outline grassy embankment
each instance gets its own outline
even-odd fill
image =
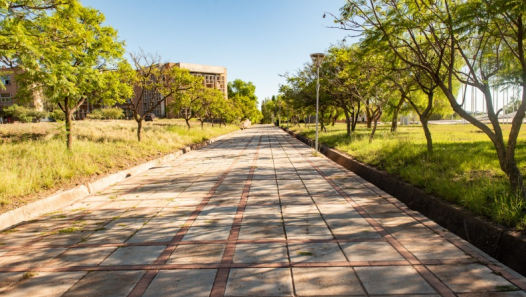
[[[434,146],[433,156],[428,155],[423,131],[420,125],[401,126],[396,133],[390,133],[390,125],[380,125],[373,141],[370,145],[368,139],[370,132],[364,125],[359,125],[350,140],[345,134],[345,123],[328,127],[328,133],[320,132],[319,137],[320,142],[344,152],[358,160],[389,172],[426,191],[472,211],[477,214],[485,216],[496,222],[523,230],[526,230],[526,205],[509,193],[508,179],[500,169],[494,147],[486,135],[470,124],[462,125],[430,125]],[[526,131],[522,129],[517,146],[516,159],[523,174],[526,174]],[[296,126],[290,128],[314,140],[315,135],[314,124],[307,129],[302,123],[301,127]],[[503,125],[505,135],[509,134],[510,125]]]
[[[75,122],[73,127],[75,136],[72,153],[66,150],[64,123],[52,123],[0,125],[0,206],[0,214],[63,188],[71,187],[110,173],[116,172],[175,151],[192,143],[196,143],[240,129],[236,126],[212,127],[206,124],[203,131],[197,121],[189,131],[184,121],[176,120],[156,120],[158,121],[145,123],[142,134],[142,142],[137,142],[136,136],[137,124],[133,121],[83,121]]]

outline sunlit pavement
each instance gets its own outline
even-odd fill
[[[0,294],[8,296],[346,296],[396,295],[449,296],[526,296],[524,279],[480,251],[404,205],[351,172],[321,156],[314,155],[313,150],[274,127],[258,126],[231,135],[203,149],[186,154],[174,161],[122,182],[59,211],[20,225],[0,235]]]

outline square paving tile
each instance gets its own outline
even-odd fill
[[[403,227],[388,227],[384,229],[392,234],[396,239],[405,239],[420,238],[423,240],[438,239],[442,239],[439,235],[422,225],[413,225],[415,226]]]
[[[372,226],[368,223],[366,219],[359,217],[361,218],[326,218],[326,221],[328,225],[332,228],[345,227],[370,227]]]
[[[326,226],[326,224],[319,213],[303,213],[305,214],[297,213],[284,213],[283,216],[284,222],[286,226],[297,226],[301,225],[318,226]]]
[[[470,264],[466,265],[450,265],[428,266],[429,269],[449,287],[456,292],[470,292],[491,291],[496,292],[506,290],[518,290],[515,286],[502,277],[493,273],[488,267],[478,264]]]
[[[89,247],[85,248],[73,248],[66,251],[57,257],[46,264],[46,266],[58,267],[67,266],[95,266],[99,264],[114,251],[116,247]]]
[[[351,261],[400,261],[405,260],[389,243],[385,242],[349,242],[345,243],[339,243],[350,262]]]
[[[295,288],[297,296],[341,296],[364,295],[365,293],[354,271],[351,267],[334,267],[312,268],[298,268],[294,267],[292,270]]]
[[[292,281],[290,270],[286,268],[245,268],[241,269],[231,269],[229,275],[225,293],[225,296],[292,296],[293,292]]]
[[[297,225],[287,225],[286,223],[285,227],[287,238],[290,239],[333,239],[333,236],[328,227],[324,226]]]
[[[24,277],[24,273],[22,272],[3,272],[1,273],[0,274],[0,294],[8,290]]]
[[[280,193],[280,198],[281,202],[283,205],[290,204],[310,204],[313,202],[312,201],[311,197],[307,194],[294,194]]]
[[[222,259],[226,244],[194,244],[190,245],[178,245],[168,260],[166,264],[199,264],[220,263]]]
[[[377,267],[356,267],[355,269],[363,285],[369,294],[378,295],[411,294],[425,294],[436,293],[434,289],[423,279],[413,267],[409,266],[379,266]]]
[[[362,204],[361,207],[368,213],[402,213],[402,211],[398,208],[391,204]]]
[[[283,224],[253,225],[247,225],[243,224],[240,231],[238,240],[248,240],[271,239],[285,239],[285,235],[283,229]]]
[[[0,267],[10,267],[14,266],[29,267],[38,267],[49,261],[65,251],[65,248],[47,248],[45,249],[18,250],[14,253],[10,255],[5,255],[5,254],[0,257]]]
[[[137,231],[134,229],[130,230],[115,230],[111,231],[105,230],[100,230],[95,232],[84,240],[81,244],[98,244],[119,243],[123,243],[131,237]]]
[[[38,238],[40,236],[38,233],[34,232],[16,232],[12,233],[0,234],[0,245],[3,246],[18,246],[23,245]]]
[[[186,297],[188,296],[205,297],[209,296],[218,270],[210,269],[188,270],[182,269],[180,270],[163,270],[159,271],[143,295],[143,297],[154,297],[161,296]]]
[[[132,290],[145,273],[145,271],[92,271],[79,281],[64,294],[63,297],[97,297],[101,296],[110,297],[118,297],[127,296]]]
[[[141,229],[134,234],[131,238],[126,241],[126,243],[133,243],[154,242],[168,242],[173,239],[173,237],[178,233],[179,228],[163,228],[160,226],[151,225],[147,225],[147,226]]]
[[[264,263],[283,262],[281,263],[289,262],[287,253],[287,249],[285,244],[275,243],[261,243],[259,244],[237,244],[236,247],[233,259],[234,263]]]
[[[283,215],[288,214],[308,214],[312,213],[318,215],[319,215],[319,213],[318,209],[315,204],[312,203],[308,205],[286,205],[282,207],[282,209]]]
[[[321,262],[342,261],[346,262],[347,260],[344,255],[337,243],[305,243],[301,244],[290,244],[289,247],[291,262]]]
[[[424,239],[420,240],[410,239],[400,239],[399,242],[409,251],[416,257],[421,260],[424,259],[455,259],[470,258],[470,256],[465,253],[454,245],[443,239]]]
[[[267,205],[262,206],[256,205],[254,206],[247,206],[245,210],[244,214],[249,215],[270,214],[281,214],[280,206],[278,205],[271,205],[267,206]]]
[[[87,232],[73,232],[59,233],[51,235],[46,236],[34,244],[39,245],[74,245],[84,240],[82,239],[89,237],[93,232],[89,231]]]
[[[28,278],[23,280],[13,286],[10,290],[6,292],[6,295],[12,297],[25,297],[29,296],[34,297],[55,297],[61,296],[72,286],[88,272],[39,272]]]
[[[148,264],[152,264],[156,261],[158,257],[167,246],[130,246],[128,247],[120,247],[115,250],[108,258],[101,263],[101,266],[116,265],[129,265]]]
[[[341,227],[332,227],[331,229],[333,233],[337,239],[356,239],[361,238],[366,239],[377,238],[381,238],[381,236],[373,227],[347,226],[343,226]]]
[[[231,226],[215,226],[213,227],[191,227],[183,238],[183,241],[197,241],[218,240],[227,240],[230,234]]]

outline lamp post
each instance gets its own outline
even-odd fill
[[[281,112],[281,101],[279,101],[279,106],[278,121],[278,127],[281,127],[281,118],[280,120]]]
[[[316,127],[315,148],[317,152],[318,150],[318,125],[319,119],[318,115],[319,109],[319,86],[320,88],[319,81],[319,69],[323,60],[325,56],[325,54],[321,53],[315,53],[310,55],[312,59],[314,65],[316,66],[317,70],[317,75],[316,96]]]

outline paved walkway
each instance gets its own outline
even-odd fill
[[[357,176],[323,157],[314,155],[312,150],[276,128],[264,126],[241,131],[200,150],[184,155],[176,160],[125,181],[63,209],[3,232],[0,236],[0,295],[13,296],[357,296],[387,295],[436,296],[526,296],[524,279],[419,214],[408,209],[398,201]]]

